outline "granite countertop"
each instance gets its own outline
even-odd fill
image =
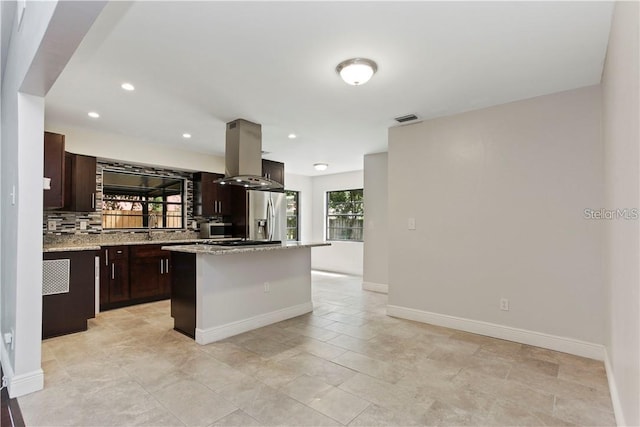
[[[267,251],[316,247],[332,245],[326,242],[284,242],[280,244],[268,245],[244,246],[237,247],[229,246],[223,246],[206,244],[179,245],[162,247],[163,250],[187,253],[200,254],[221,255]]]

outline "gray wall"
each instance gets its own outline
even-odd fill
[[[364,237],[363,288],[383,292],[388,288],[388,245],[389,241],[388,228],[388,181],[387,166],[388,156],[386,152],[366,155],[364,157],[364,200],[365,220]]]
[[[639,82],[640,69],[639,62],[639,22],[640,10],[638,2],[617,2],[615,9],[602,84],[603,96],[603,131],[605,152],[605,206],[610,209],[639,208],[640,177],[639,156],[640,131],[638,122],[640,115]],[[606,277],[609,292],[608,309],[609,318],[607,347],[611,368],[609,380],[616,386],[612,390],[619,399],[613,399],[614,407],[619,425],[640,425],[640,247],[639,220],[632,221],[619,219],[607,221],[606,258],[607,262]]]
[[[442,314],[600,344],[604,344],[604,297],[602,254],[603,233],[601,223],[583,219],[584,208],[600,208],[603,204],[600,87],[594,86],[394,128],[390,130],[389,153],[389,304],[422,312]],[[498,302],[502,297],[510,299],[510,311],[500,311]],[[408,230],[407,218],[415,218],[416,230]]]

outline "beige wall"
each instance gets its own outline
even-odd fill
[[[638,2],[617,2],[614,14],[602,83],[603,101],[603,130],[605,154],[605,207],[613,209],[622,208],[638,208],[640,187],[639,148],[640,139],[639,122],[640,113],[639,84],[639,18],[640,10]],[[614,406],[618,423],[628,425],[640,425],[640,246],[639,221],[619,220],[607,221],[606,264],[606,278],[609,293],[608,306],[609,318],[607,347],[610,365],[610,381]]]
[[[383,292],[388,286],[388,206],[388,178],[387,169],[388,153],[365,154],[364,159],[364,202],[365,216],[363,266],[363,288]]]
[[[502,330],[535,331],[536,343],[543,345],[548,339],[580,346],[583,342],[604,344],[604,297],[602,254],[602,223],[583,219],[583,209],[603,206],[600,86],[594,86],[390,129],[389,154],[389,305],[412,310],[416,314],[435,314],[505,326]],[[499,310],[499,298],[510,299],[510,311]],[[408,230],[408,218],[415,218],[416,230]],[[590,349],[602,351],[602,346],[586,345]]]
[[[101,132],[78,128],[60,128],[49,126],[45,130],[65,135],[65,150],[77,154],[89,155],[105,159],[115,160],[144,165],[149,165],[193,171],[200,171],[224,173],[225,169],[223,156],[215,156],[182,149],[178,147],[171,147],[154,144],[135,138],[123,135]]]

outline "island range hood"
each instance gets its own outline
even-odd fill
[[[231,122],[227,123],[226,132],[225,161],[225,177],[215,182],[222,184],[242,186],[249,189],[260,190],[283,190],[283,185],[262,175],[262,144],[261,125],[242,119],[237,119]]]

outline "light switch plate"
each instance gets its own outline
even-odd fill
[[[409,218],[408,221],[408,229],[410,230],[414,230],[416,229],[416,225],[415,218]]]

